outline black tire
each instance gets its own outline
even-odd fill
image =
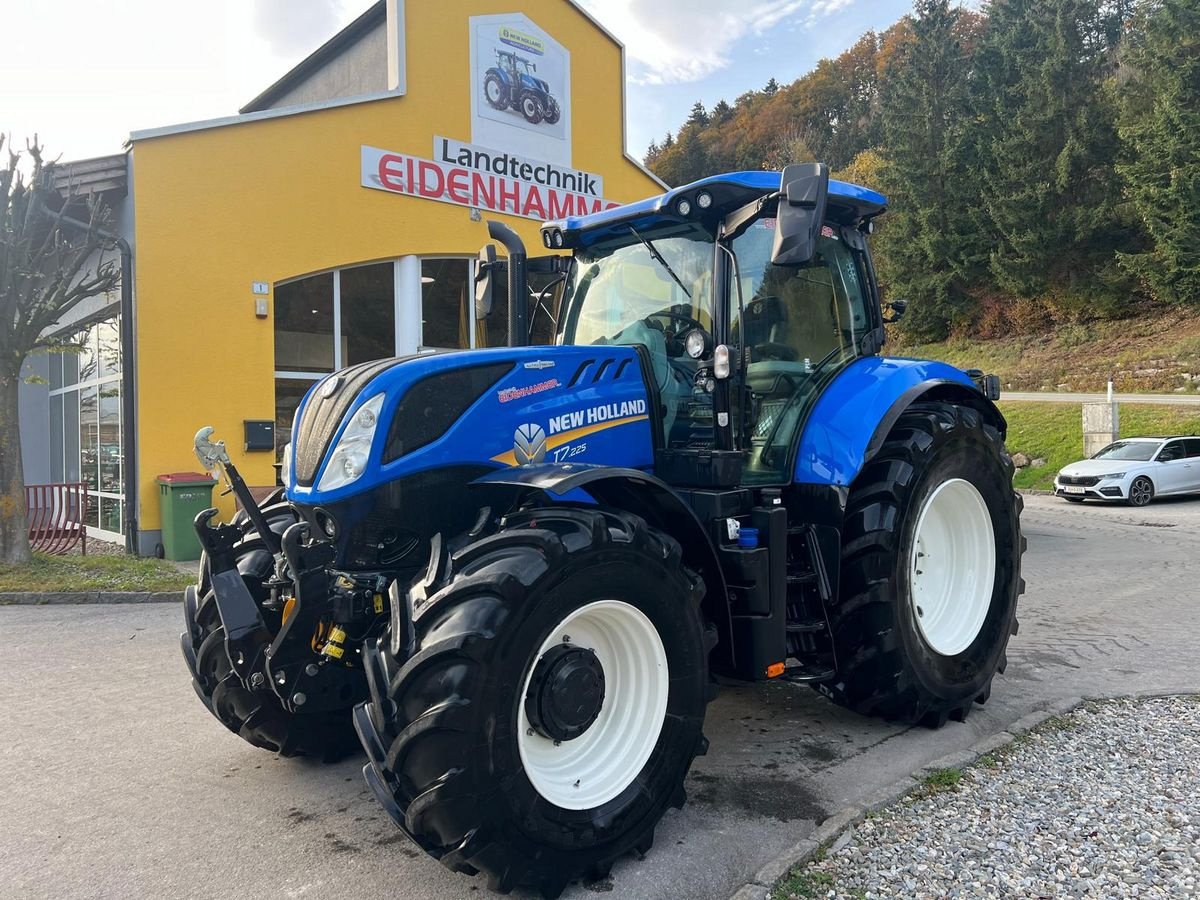
[[[1138,476],[1131,484],[1127,504],[1134,507],[1143,507],[1149,505],[1155,495],[1155,488],[1150,478],[1146,476]]]
[[[403,831],[448,868],[469,874],[487,873],[492,889],[505,892],[523,884],[554,898],[573,877],[600,878],[627,851],[648,852],[656,825],[668,807],[685,803],[684,778],[695,757],[708,748],[701,731],[707,702],[716,693],[709,681],[707,657],[716,631],[703,625],[699,605],[705,589],[701,579],[682,565],[679,543],[634,516],[620,512],[557,506],[508,516],[498,532],[444,556],[428,602],[417,610],[415,655],[402,665],[387,634],[364,651],[372,699],[355,710],[356,725],[372,761],[364,770],[367,781]],[[539,652],[569,614],[599,598],[622,598],[652,621],[665,649],[670,675],[663,728],[638,778],[596,809],[568,810],[546,800],[528,777],[518,749],[523,690]]]
[[[185,630],[181,635],[181,647],[193,676],[193,686],[201,700],[217,720],[252,745],[287,756],[310,755],[332,762],[358,750],[349,708],[335,713],[293,715],[284,709],[273,692],[248,690],[233,672],[225,647],[225,637],[209,582],[208,560],[202,557],[198,584],[187,589],[184,602]],[[273,573],[274,558],[244,513],[239,512],[233,521],[246,532],[237,547],[237,567],[253,597],[260,602],[268,597],[262,583]],[[297,518],[279,491],[264,501],[262,508],[271,529],[280,535]],[[270,628],[277,629],[281,623],[264,611]]]
[[[531,124],[536,125],[540,123],[544,116],[543,108],[540,100],[534,92],[526,90],[521,93],[518,100],[518,109],[527,121]]]
[[[545,111],[544,116],[544,120],[547,124],[552,125],[557,124],[561,116],[561,109],[557,100],[551,97],[548,102],[548,106]]]
[[[508,108],[508,91],[499,75],[490,72],[485,78],[484,85],[485,99],[492,108],[502,111]]]
[[[867,715],[939,727],[949,719],[965,720],[973,702],[984,703],[989,698],[994,673],[1005,671],[1007,641],[1018,629],[1015,604],[1024,587],[1019,561],[1026,545],[1018,522],[1023,499],[1011,490],[1013,467],[1001,435],[974,409],[942,402],[917,402],[900,417],[878,454],[866,465],[851,488],[845,520],[840,599],[829,611],[839,671],[834,683],[820,688],[836,702]],[[933,650],[918,627],[916,605],[911,597],[908,571],[918,513],[934,490],[951,479],[966,480],[983,498],[995,542],[995,574],[990,604],[972,643],[956,655],[942,655]]]

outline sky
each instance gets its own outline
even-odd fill
[[[0,59],[0,133],[10,134],[18,150],[37,131],[48,155],[76,159],[119,152],[130,131],[230,115],[367,8],[370,0],[210,0],[202,4],[171,0],[0,0],[0,17],[6,36]],[[628,150],[641,159],[650,141],[678,128],[698,99],[708,106],[764,86],[771,77],[785,84],[807,72],[821,56],[836,56],[867,30],[885,28],[910,9],[910,0],[579,0],[627,46]]]

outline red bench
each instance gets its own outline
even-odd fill
[[[82,554],[86,556],[86,529],[84,518],[89,505],[88,488],[85,483],[55,483],[51,484],[26,485],[25,491],[30,543],[33,550],[58,555],[66,554],[76,542],[80,544]]]

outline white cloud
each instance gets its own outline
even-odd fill
[[[729,66],[732,46],[747,35],[760,36],[787,19],[799,17],[808,23],[844,8],[855,0],[745,0],[739,4],[734,0],[579,0],[583,5],[625,43],[631,62],[630,80],[645,84],[666,84],[696,81]]]

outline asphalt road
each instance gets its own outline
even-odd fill
[[[0,744],[0,898],[336,897],[477,898],[487,895],[483,880],[453,875],[410,845],[365,793],[357,759],[333,766],[280,759],[244,744],[209,717],[194,695],[177,649],[181,612],[173,606],[0,608],[0,708],[5,726]],[[654,850],[643,860],[625,859],[605,883],[570,888],[568,897],[725,899],[773,856],[809,835],[820,819],[920,766],[1007,727],[1023,715],[1069,697],[1200,689],[1197,636],[1200,632],[1200,500],[1162,501],[1142,510],[1088,504],[1079,508],[1048,497],[1031,497],[1023,520],[1029,540],[1021,630],[1010,646],[1008,674],[998,679],[989,705],[937,732],[888,726],[838,710],[807,689],[780,684],[725,689],[710,709],[706,730],[713,746],[689,776],[689,805],[663,820]]]
[[[1103,393],[1022,392],[1001,391],[1001,401],[1021,401],[1073,403],[1100,401],[1107,399],[1107,395]],[[1190,394],[1116,393],[1113,398],[1120,403],[1181,405],[1200,406],[1200,394]]]

